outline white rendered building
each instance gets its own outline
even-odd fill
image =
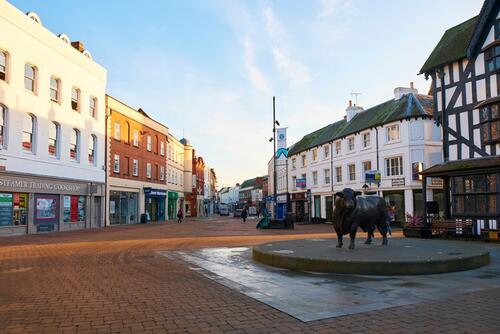
[[[288,162],[286,157],[282,155],[276,159],[276,194],[277,192],[276,200],[277,218],[280,219],[284,218],[287,211],[288,195],[287,170],[287,166]],[[270,213],[274,218],[274,206],[272,201],[274,192],[274,160],[272,157],[268,163],[268,199],[266,202],[266,206]]]
[[[44,27],[40,18],[34,13],[24,14],[6,1],[0,1],[0,93],[0,201],[3,209],[0,215],[0,234],[14,234],[69,230],[101,226],[104,218],[105,146],[105,92],[107,71],[93,60],[91,55],[80,42],[70,42],[69,37],[63,34],[57,36]]]
[[[167,145],[167,176],[168,198],[168,219],[175,219],[178,209],[181,208],[185,211],[184,204],[185,200],[184,189],[184,145],[176,137],[169,133],[169,142]]]
[[[288,161],[288,184],[291,195],[292,211],[300,219],[307,220],[309,216],[332,220],[334,194],[344,188],[380,194],[395,210],[395,221],[404,221],[407,214],[422,215],[424,202],[422,192],[422,183],[418,171],[442,162],[442,148],[441,129],[437,127],[433,119],[433,102],[431,96],[418,94],[411,83],[411,88],[395,88],[395,98],[366,110],[358,106],[350,104],[343,119],[307,135],[290,149]],[[439,201],[440,209],[443,210],[441,183],[437,181],[429,187],[426,199]],[[366,174],[373,175],[380,174],[380,182],[366,178]]]

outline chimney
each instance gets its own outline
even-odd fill
[[[344,117],[347,121],[348,122],[357,114],[365,110],[362,107],[358,106],[352,104],[352,100],[349,100],[349,105],[346,109],[346,116]]]
[[[418,90],[414,88],[414,83],[412,82],[410,82],[410,88],[406,87],[398,87],[394,89],[394,98],[395,100],[399,100],[401,98],[405,95],[412,93],[413,94],[418,94]]]
[[[85,50],[84,45],[82,42],[78,41],[73,41],[75,42],[71,42],[71,46],[73,47],[80,52],[83,52]]]

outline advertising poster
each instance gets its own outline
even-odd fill
[[[296,180],[296,188],[306,188],[306,178],[299,178],[297,179]]]
[[[287,138],[286,134],[287,128],[279,128],[275,131],[277,131],[277,139],[276,154],[276,158],[279,159],[282,155],[285,159],[288,155],[287,144]]]
[[[46,220],[55,219],[57,216],[57,203],[55,199],[54,198],[50,198],[38,197],[36,201],[36,218],[42,220]]]
[[[115,201],[110,201],[110,214],[115,214]]]
[[[63,196],[63,221],[66,222],[70,222],[71,220],[71,214],[70,216],[71,210],[71,196],[67,195],[65,196]]]
[[[78,221],[78,196],[71,196],[71,218],[70,216],[71,222],[75,222]]]
[[[1,193],[0,196],[0,226],[8,226],[12,224],[13,204],[13,198],[12,194]]]

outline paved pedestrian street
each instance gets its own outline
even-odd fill
[[[259,274],[276,279],[282,278],[284,282],[269,282],[269,295],[277,287],[282,290],[290,282],[289,298],[284,299],[289,305],[272,308],[272,302],[260,302],[254,293],[259,292],[247,278],[247,289],[236,287],[236,283],[245,279],[245,273],[255,265],[245,253],[251,245],[278,240],[334,237],[330,225],[296,226],[295,230],[256,230],[254,218],[244,224],[232,218],[216,218],[188,220],[181,224],[170,223],[111,227],[103,229],[4,238],[0,239],[0,333],[285,333],[495,333],[500,329],[500,295],[498,265],[499,258],[497,245],[486,245],[492,249],[492,265],[471,272],[414,278],[414,284],[401,284],[386,293],[381,285],[391,285],[395,278],[379,281],[340,275],[336,278],[289,272],[285,273],[258,265]],[[312,288],[318,281],[324,296],[318,295],[318,308],[324,309],[325,296],[335,298],[334,291],[338,291],[343,303],[356,303],[348,298],[359,291],[358,299],[363,302],[379,293],[387,300],[393,300],[393,306],[376,307],[335,314],[320,320],[304,321],[287,313],[298,297],[316,293]],[[230,277],[223,269],[211,270],[202,264],[213,257],[215,262],[224,258],[229,251],[237,253],[242,262],[234,266]],[[412,299],[421,284],[430,284],[428,296]],[[188,261],[187,256],[197,255],[201,262]],[[403,278],[399,283],[412,282],[411,278]],[[229,280],[235,284],[223,284]]]

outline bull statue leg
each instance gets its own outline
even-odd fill
[[[335,247],[339,248],[342,248],[343,244],[343,235],[342,230],[341,230],[337,228],[335,228],[336,234],[337,234],[338,242],[337,246]]]
[[[367,238],[365,242],[365,244],[370,244],[372,243],[372,239],[374,236],[374,230],[372,229],[368,229],[367,234]]]
[[[357,226],[358,225],[354,224],[351,226],[350,233],[350,242],[349,249],[354,249],[355,247],[355,239],[357,230]]]

